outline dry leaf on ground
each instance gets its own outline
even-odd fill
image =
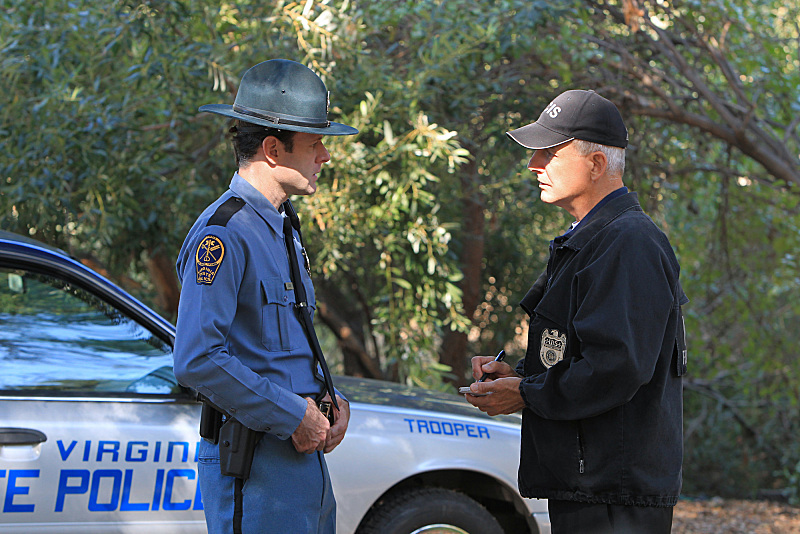
[[[677,534],[800,534],[800,508],[790,506],[786,504],[768,501],[750,501],[713,498],[708,500],[680,500],[675,508],[672,533]]]

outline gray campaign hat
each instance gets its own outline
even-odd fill
[[[531,149],[541,149],[553,147],[574,139],[578,139],[594,143],[622,148],[626,148],[628,144],[628,133],[618,109],[614,104],[593,91],[579,90],[569,90],[556,97],[544,110],[537,121],[515,130],[507,132],[508,136],[521,145]]]
[[[262,126],[285,130],[326,135],[353,135],[359,131],[355,128],[328,120],[329,94],[323,81],[309,68],[299,63],[283,59],[275,59],[260,63],[247,70],[243,76],[233,105],[217,104],[209,104],[199,107],[200,111],[219,114]]]

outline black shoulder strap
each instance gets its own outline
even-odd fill
[[[298,260],[292,236],[292,229],[295,223],[299,226],[299,220],[290,202],[287,200],[284,205],[287,216],[284,220],[284,236],[290,270],[290,276],[295,294],[295,307],[300,316],[300,321],[308,340],[314,357],[322,369],[325,385],[334,406],[339,410],[331,375],[314,329],[307,301],[307,297],[299,269]],[[294,228],[299,232],[299,228]]]
[[[290,200],[287,199],[282,205],[283,208],[292,227],[297,233],[301,247],[305,269],[311,275],[310,266],[310,262],[307,254],[305,248],[298,215]]]
[[[231,197],[220,205],[208,221],[206,226],[226,226],[231,217],[245,205],[243,199],[236,197]]]
[[[301,232],[299,218],[296,211],[293,206],[290,200],[286,200],[283,204],[284,211],[285,211],[290,221],[292,226],[297,233],[302,247],[303,244],[302,234]]]

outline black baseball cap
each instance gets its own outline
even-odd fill
[[[556,146],[575,139],[622,148],[626,148],[628,144],[627,130],[618,109],[613,103],[591,90],[569,90],[556,97],[544,110],[537,121],[515,130],[506,133],[509,137],[524,147],[537,150]]]

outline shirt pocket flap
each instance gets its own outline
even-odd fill
[[[261,326],[262,342],[267,351],[285,351],[293,349],[295,344],[290,334],[290,329],[293,321],[291,304],[294,305],[294,295],[291,286],[286,286],[281,277],[271,277],[260,280],[262,290],[263,300],[261,308]]]
[[[271,304],[283,306],[287,306],[294,303],[294,295],[291,289],[291,285],[287,285],[280,277],[274,277],[261,280],[262,293],[264,298],[265,304]]]

